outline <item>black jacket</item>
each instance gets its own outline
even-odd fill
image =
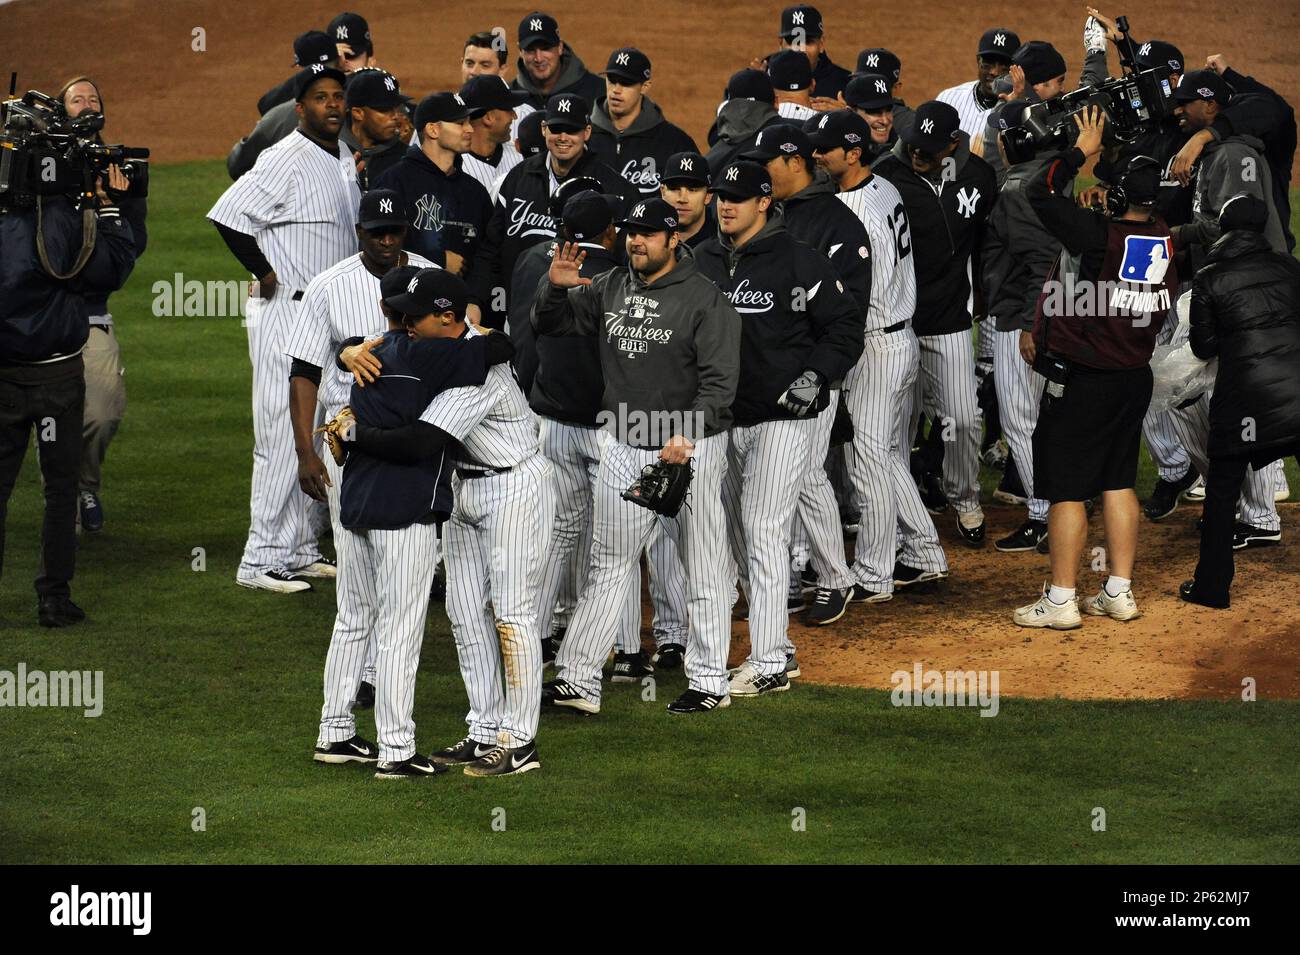
[[[1026,185],[1055,158],[1053,154],[1045,154],[1009,168],[988,218],[982,254],[982,274],[987,314],[995,318],[997,331],[1029,331],[1033,328],[1037,304],[1045,282],[1062,248],[1061,243],[1045,228],[1026,196]]]
[[[1289,189],[1293,162],[1297,146],[1297,126],[1293,107],[1271,88],[1248,76],[1243,76],[1230,68],[1224,71],[1223,78],[1233,91],[1232,100],[1216,120],[1212,130],[1217,139],[1226,139],[1235,135],[1255,137],[1263,142],[1262,152],[1270,169],[1273,189],[1272,194],[1289,250],[1295,250],[1295,240],[1290,228],[1290,208]]]
[[[811,184],[803,190],[781,202],[784,225],[792,237],[815,249],[828,259],[865,317],[870,304],[871,286],[870,238],[862,222],[838,197],[838,190],[834,182],[825,171],[818,169]]]
[[[460,169],[459,157],[450,174],[444,172],[422,152],[419,146],[411,145],[398,163],[372,183],[372,188],[393,189],[401,195],[411,224],[404,247],[442,265],[446,264],[445,250],[451,250],[462,256],[471,275],[478,258],[477,253],[492,214],[491,199],[481,183]]]
[[[832,62],[828,54],[822,51],[813,70],[813,78],[814,82],[813,96],[836,99],[843,91],[852,77],[851,71]]]
[[[0,368],[7,379],[39,380],[59,375],[51,365],[35,366],[31,364],[78,356],[88,337],[89,298],[101,298],[125,285],[137,255],[131,227],[115,207],[105,207],[98,212],[95,246],[85,266],[77,276],[64,282],[47,275],[39,260],[36,246],[37,209],[12,210],[0,216]],[[79,255],[83,234],[82,216],[67,199],[49,197],[43,201],[42,227],[47,255],[53,267],[61,273],[70,270]],[[56,362],[52,365],[66,368],[71,362]]]
[[[345,124],[338,139],[351,151],[355,158],[359,155],[357,179],[359,187],[363,193],[367,191],[389,170],[401,162],[407,152],[408,146],[399,136],[371,147],[363,147],[353,135],[349,126]]]
[[[294,101],[294,82],[296,78],[296,73],[270,89],[259,98],[257,105],[259,115],[264,115],[272,108],[282,103]]]
[[[544,110],[549,97],[564,92],[570,92],[583,96],[592,105],[605,94],[605,83],[601,77],[588,71],[583,62],[566,44],[560,60],[558,80],[550,93],[543,93],[533,82],[526,69],[522,57],[517,58],[515,80],[511,83],[512,88],[526,92],[530,97],[527,103],[537,109]]]
[[[1153,128],[1139,130],[1133,142],[1120,146],[1117,164],[1101,157],[1095,165],[1093,173],[1100,185],[1110,186],[1116,179],[1116,165],[1134,156],[1143,155],[1156,159],[1167,174],[1170,163],[1191,136],[1181,130],[1178,117],[1171,113]],[[1192,220],[1193,189],[1190,184],[1185,187],[1175,179],[1167,176],[1162,179],[1155,206],[1156,211],[1169,226],[1185,225]]]
[[[563,337],[537,336],[530,321],[530,312],[542,281],[549,269],[556,243],[543,243],[531,247],[519,258],[513,278],[509,312],[509,334],[515,346],[515,370],[520,386],[537,414],[576,425],[596,427],[602,406],[604,383],[600,365],[599,343],[596,335]],[[580,243],[586,255],[581,267],[582,277],[593,278],[620,265],[614,253],[595,243]]]
[[[737,252],[719,235],[696,250],[700,271],[717,285],[741,317],[740,375],[732,411],[736,426],[750,426],[766,421],[796,417],[778,404],[777,399],[806,370],[818,371],[825,384],[840,380],[856,363],[863,351],[865,315],[824,255],[793,237],[785,228],[779,214]],[[828,390],[823,387],[814,411],[826,408]]]
[[[120,202],[119,207],[122,218],[128,223],[131,229],[136,259],[140,258],[146,250],[148,236],[146,223],[147,207],[147,198],[126,196]],[[109,291],[87,293],[85,297],[89,315],[103,315],[109,312],[108,303]]]
[[[991,166],[970,152],[968,135],[961,131],[953,163],[939,174],[936,181],[915,173],[901,142],[893,153],[872,165],[872,171],[895,186],[903,199],[915,253],[917,299],[912,328],[919,337],[968,331],[973,320],[968,305],[971,292],[971,277],[981,275],[981,258],[986,223],[997,194],[997,177]],[[976,278],[976,311],[981,311],[983,292]]]
[[[555,223],[549,212],[551,185],[550,153],[543,152],[518,164],[507,173],[498,192],[497,201],[479,249],[479,258],[468,281],[471,299],[482,307],[487,318],[487,308],[492,308],[495,318],[489,323],[501,328],[508,308],[495,309],[500,297],[493,295],[493,288],[509,289],[517,260],[524,250],[535,244],[555,240]],[[637,190],[614,170],[587,151],[575,164],[564,180],[577,176],[591,176],[600,181],[606,193],[621,196],[629,204],[638,198]]]
[[[593,110],[591,120],[593,129],[587,148],[604,162],[616,170],[643,196],[658,196],[660,173],[671,154],[685,151],[696,152],[696,146],[692,138],[680,128],[665,119],[659,107],[647,97],[643,97],[639,116],[625,131],[616,130],[606,108],[603,96]]]
[[[1210,409],[1209,456],[1248,456],[1256,468],[1300,448],[1300,263],[1290,256],[1273,250],[1263,235],[1242,230],[1225,233],[1209,250],[1206,265],[1197,272],[1193,282],[1190,317],[1190,343],[1195,354],[1202,359],[1220,358]],[[1253,440],[1245,441],[1248,418],[1253,420]]]

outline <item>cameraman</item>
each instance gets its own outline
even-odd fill
[[[1072,629],[1081,625],[1075,590],[1078,565],[1087,537],[1086,500],[1101,494],[1110,574],[1101,593],[1084,602],[1084,612],[1128,621],[1140,615],[1130,588],[1137,542],[1138,502],[1134,491],[1142,421],[1151,396],[1152,376],[1149,363],[1160,326],[1177,286],[1169,229],[1153,210],[1162,172],[1157,161],[1147,156],[1132,159],[1109,194],[1105,214],[1075,205],[1068,186],[1087,160],[1100,152],[1106,115],[1093,106],[1076,115],[1077,145],[1049,164],[1027,185],[1027,198],[1043,224],[1064,246],[1039,300],[1032,339],[1024,356],[1048,382],[1033,437],[1035,491],[1047,499],[1052,580],[1038,601],[1016,610],[1013,619],[1018,626]]]
[[[126,395],[119,347],[106,291],[87,296],[90,330],[82,356],[85,367],[85,402],[78,502],[78,521],[84,531],[97,532],[103,528],[103,513],[99,496],[104,458],[126,410]],[[143,196],[119,193],[128,186],[120,168],[114,165],[109,167],[109,185],[124,220],[130,225],[135,246],[135,258],[143,255],[147,242],[146,219],[147,201]],[[84,75],[66,82],[57,96],[70,119],[91,112],[103,114],[102,96],[94,80]],[[96,142],[102,142],[102,134],[96,134]]]
[[[88,318],[103,296],[123,286],[137,257],[132,230],[101,181],[94,200],[95,240],[82,269],[68,279],[55,278],[50,271],[65,275],[73,271],[83,247],[83,216],[67,198],[45,196],[38,207],[0,210],[0,567],[2,571],[5,520],[8,502],[34,427],[36,431],[45,502],[41,558],[36,582],[39,622],[46,627],[70,626],[86,616],[70,599],[70,583],[75,569],[77,485],[82,449],[82,424],[86,392],[82,354],[89,333]],[[128,187],[124,176],[110,171],[108,188],[116,191]],[[49,271],[41,263],[38,251],[38,234],[45,250]]]

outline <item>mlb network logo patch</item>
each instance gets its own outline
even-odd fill
[[[1153,236],[1127,235],[1125,239],[1124,251],[1120,269],[1120,279],[1124,281],[1145,284],[1162,284],[1172,257],[1172,242],[1168,236]]]

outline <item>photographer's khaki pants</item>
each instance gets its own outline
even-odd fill
[[[85,367],[85,399],[82,452],[79,485],[81,491],[99,492],[104,457],[126,409],[126,396],[119,347],[112,327],[92,325],[83,355]]]

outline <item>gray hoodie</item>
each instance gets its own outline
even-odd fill
[[[544,109],[549,97],[564,92],[575,93],[584,97],[592,107],[605,92],[605,83],[600,77],[588,71],[583,62],[566,44],[561,57],[556,83],[548,94],[543,92],[534,82],[528,72],[521,56],[517,61],[516,77],[512,84],[513,88],[530,94],[529,104],[538,109]]]
[[[738,98],[727,101],[721,108],[709,137],[711,147],[706,157],[711,174],[716,175],[730,162],[752,146],[759,130],[766,126],[783,120],[772,104],[748,99]]]
[[[1235,135],[1223,140],[1216,139],[1205,145],[1198,164],[1194,188],[1192,222],[1174,230],[1175,248],[1188,248],[1193,266],[1199,268],[1210,248],[1221,235],[1217,217],[1229,199],[1240,194],[1249,194],[1264,201],[1270,210],[1263,234],[1273,250],[1284,254],[1288,252],[1285,237],[1273,198],[1271,171],[1263,155],[1263,143],[1256,137]]]
[[[695,440],[728,430],[739,376],[741,319],[718,288],[698,271],[691,250],[681,247],[676,267],[649,286],[629,267],[613,269],[596,277],[591,284],[562,290],[543,278],[530,316],[534,329],[542,335],[597,335],[604,383],[602,424],[621,442],[639,447],[660,447],[676,433]]]

